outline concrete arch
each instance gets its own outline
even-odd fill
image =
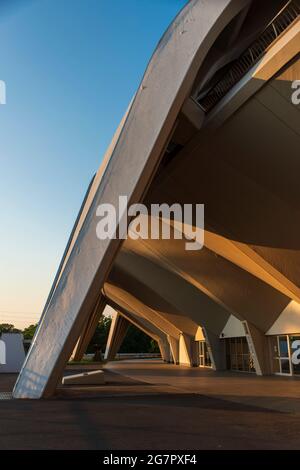
[[[209,207],[208,216],[214,230],[218,229],[223,236],[230,233],[243,198],[238,196],[246,187],[251,195],[255,186],[263,207],[269,207],[271,200],[276,201],[281,215],[286,204],[270,187],[262,188],[251,172],[251,168],[240,168],[240,162],[229,160],[219,143],[229,144],[222,132],[226,128],[230,129],[238,112],[242,118],[246,106],[251,117],[251,107],[268,109],[271,105],[267,95],[259,96],[260,103],[250,100],[252,83],[242,79],[217,105],[211,113],[204,113],[190,96],[200,78],[208,78],[204,62],[218,38],[223,41],[226,25],[234,28],[225,42],[227,46],[240,28],[240,18],[236,16],[251,3],[245,0],[194,0],[189,2],[169,28],[156,49],[129,110],[118,131],[103,165],[95,179],[41,322],[14,390],[14,398],[40,398],[52,395],[65,365],[80,335],[82,345],[92,329],[97,302],[121,246],[121,239],[112,239],[99,242],[95,235],[97,226],[96,207],[103,202],[117,206],[119,194],[127,196],[129,204],[140,202],[145,197],[158,170],[160,174],[167,173],[171,187],[177,186],[177,192],[171,192],[170,198],[182,195],[182,200],[190,200],[203,194]],[[223,258],[214,263],[214,251],[207,249],[203,250],[200,265],[191,264],[195,272],[188,278],[203,277],[203,266],[207,266],[207,274],[201,285],[210,293],[213,289],[211,276],[216,276],[214,283],[214,297],[219,300],[226,295],[226,302],[221,301],[225,311],[228,307],[263,331],[277,318],[279,310],[287,305],[290,293],[298,300],[297,271],[292,261],[299,258],[298,246],[266,246],[263,230],[253,236],[249,226],[245,236],[243,222],[231,239],[245,243],[257,254],[256,265],[260,256],[267,264],[261,267],[260,275],[269,276],[267,283]],[[295,45],[299,44],[299,22],[295,22],[268,50],[263,58],[255,67],[257,82],[262,86],[295,55]],[[233,282],[238,282],[237,269],[254,300],[248,310],[241,303]],[[152,317],[164,323],[166,332],[171,330],[175,336],[180,330],[166,317],[146,306]],[[128,284],[122,289],[115,278],[111,295],[118,297],[127,295]],[[181,188],[183,174],[190,178],[189,187],[201,188],[198,193]],[[227,285],[227,292],[216,282],[225,275],[230,272],[231,280]],[[270,213],[270,227],[276,223],[270,212],[260,211],[261,226]],[[185,147],[174,156],[168,145],[172,138],[172,145]],[[269,310],[255,313],[255,302]],[[269,121],[279,112],[271,107],[268,114]],[[201,160],[203,176],[200,183],[200,173],[195,160]],[[285,221],[288,227],[293,227],[291,211]],[[289,254],[289,263],[283,252],[286,247],[295,251]],[[264,291],[269,293],[270,302],[262,302]],[[228,215],[230,201],[236,202],[235,209]],[[288,125],[293,120],[292,113],[288,111]],[[186,162],[190,162],[190,173],[186,173]],[[238,187],[238,178],[233,178],[237,174],[242,176]],[[181,271],[188,274],[189,270],[181,266]],[[216,172],[211,165],[211,161],[216,162]],[[137,304],[135,297],[131,294],[133,304]],[[170,298],[164,303],[173,305]],[[262,87],[254,87],[254,94]],[[217,160],[210,157],[221,154]],[[215,181],[215,191],[210,190]],[[177,263],[187,263],[180,258]],[[269,196],[263,201],[262,194]],[[224,198],[224,189],[229,192]],[[275,269],[268,273],[269,266]],[[272,313],[272,304],[277,311]],[[235,295],[230,296],[230,288]],[[205,285],[209,281],[209,290]]]

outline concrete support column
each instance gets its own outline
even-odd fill
[[[114,359],[120,348],[128,330],[130,324],[128,320],[124,317],[118,313],[113,317],[112,321],[106,347],[105,354],[104,358],[109,361]]]
[[[162,359],[164,362],[168,362],[168,363],[172,361],[171,355],[170,346],[167,340],[165,339],[164,341],[161,337],[159,340],[158,338],[158,344],[160,351]]]
[[[174,364],[179,364],[179,340],[176,338],[170,335],[167,336],[170,347],[171,356],[173,360]]]
[[[215,371],[222,370],[226,370],[226,358],[225,341],[220,339],[219,336],[213,333],[206,328],[202,328],[203,332],[205,338],[208,351],[210,356],[212,367]]]
[[[195,359],[195,342],[189,335],[182,333],[180,334],[179,343],[179,364],[183,365],[187,365],[191,367],[196,364]]]
[[[247,340],[250,352],[253,357],[255,370],[257,375],[271,375],[271,362],[269,356],[269,351],[268,340],[264,333],[257,328],[251,323],[247,321],[242,321],[245,331]]]

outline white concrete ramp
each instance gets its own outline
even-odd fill
[[[101,370],[97,370],[95,371],[85,372],[83,373],[70,375],[65,377],[63,377],[62,382],[63,385],[102,385],[105,383],[104,376],[104,372]]]

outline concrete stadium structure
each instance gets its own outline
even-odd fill
[[[295,0],[191,0],[165,33],[151,59],[140,86],[88,190],[50,293],[36,334],[14,389],[14,398],[38,398],[52,396],[70,356],[81,359],[107,304],[118,312],[112,324],[106,355],[109,360],[117,353],[130,322],[135,324],[158,342],[163,360],[181,364],[236,370],[260,374],[300,374],[299,348],[300,344],[300,204],[299,176],[300,168],[300,119],[296,80],[300,80],[299,46],[300,42],[299,2]],[[154,203],[203,203],[205,207],[205,226],[204,247],[197,251],[185,251],[184,239],[113,239],[99,241],[96,236],[96,209],[102,202],[118,206],[118,195],[128,196],[128,205],[142,201],[148,207]]]

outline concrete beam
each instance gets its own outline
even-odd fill
[[[149,305],[166,318],[182,332],[194,336],[199,325],[205,325],[217,334],[221,331],[227,321],[230,314],[226,309],[190,282],[190,279],[182,276],[180,270],[176,270],[176,264],[166,256],[163,250],[159,251],[154,241],[155,249],[150,240],[127,240],[117,258],[113,269],[110,275],[112,281],[139,298],[143,302]],[[182,242],[182,240],[163,240],[162,246],[170,245],[170,250],[175,258],[180,260],[190,252],[186,252],[181,244],[176,252],[176,242]],[[196,252],[191,252],[193,260],[198,256]],[[157,240],[160,247],[161,241]]]
[[[166,335],[170,334],[171,336],[179,338],[180,330],[169,318],[165,318],[161,310],[159,312],[150,306],[145,302],[139,298],[138,298],[125,289],[109,283],[106,283],[104,288],[106,297],[116,305],[119,305],[122,310],[131,312],[135,315],[138,315],[152,323],[155,327]],[[156,304],[160,299],[155,298],[155,294],[153,294],[156,306],[161,304]],[[166,307],[165,301],[162,305]],[[149,295],[153,293],[150,291]]]

